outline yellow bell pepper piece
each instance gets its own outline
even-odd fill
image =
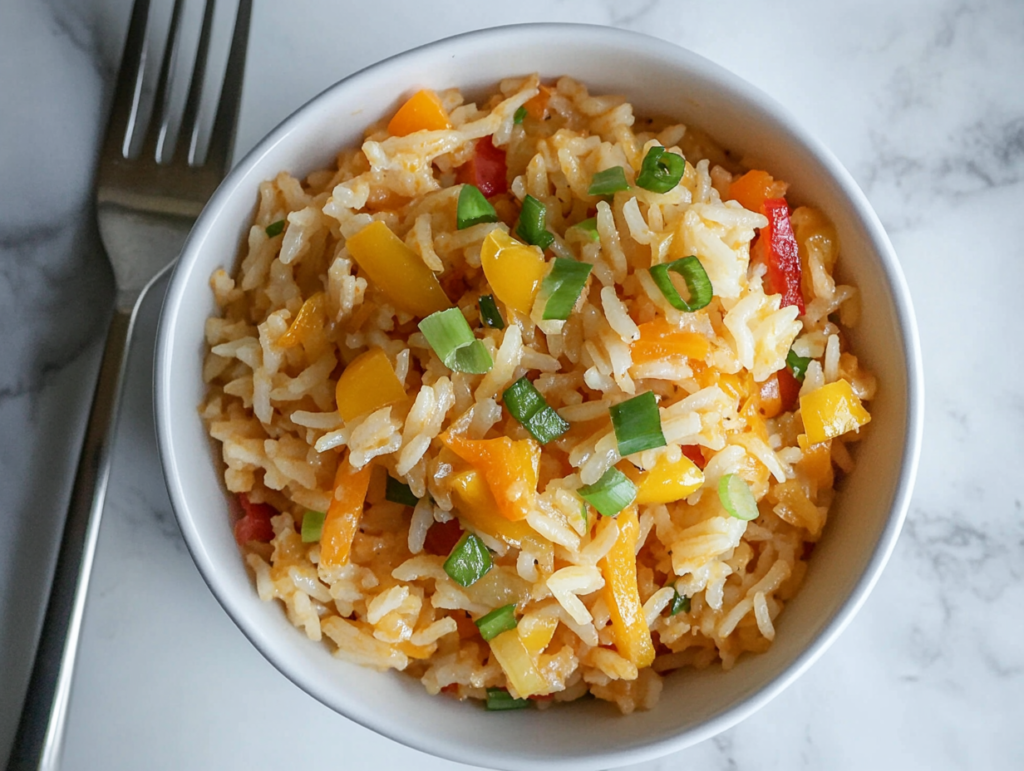
[[[606,581],[602,591],[610,613],[613,637],[619,654],[630,661],[640,669],[651,665],[655,657],[655,651],[640,599],[638,591],[635,549],[639,534],[639,524],[635,505],[630,505],[615,518],[619,527],[619,535],[611,550],[598,564]],[[598,530],[612,526],[611,518],[602,518],[598,524]]]
[[[704,473],[687,457],[683,454],[679,460],[673,462],[665,458],[660,459],[651,470],[642,475],[638,488],[636,504],[661,504],[677,501],[687,497],[701,487],[704,482]]]
[[[324,292],[317,292],[305,301],[286,332],[277,339],[277,346],[284,348],[290,348],[301,344],[310,359],[316,359],[325,351],[328,342],[325,331],[325,327],[327,308],[327,299]]]
[[[840,379],[800,397],[800,409],[807,438],[813,444],[826,441],[866,425],[870,420],[870,414],[865,410],[848,381]]]
[[[390,230],[384,222],[377,220],[371,223],[347,240],[346,245],[352,257],[366,273],[372,282],[384,292],[396,308],[418,317],[424,317],[438,311],[450,308],[452,304],[432,271],[425,265],[420,257]]]
[[[425,89],[416,93],[403,104],[389,122],[388,131],[391,135],[400,137],[422,130],[443,130],[452,128],[448,115],[436,93]]]
[[[495,295],[507,306],[524,315],[529,315],[536,295],[548,270],[548,266],[540,249],[517,241],[501,230],[492,230],[484,240],[481,247],[481,263],[486,278]]]
[[[406,399],[406,393],[383,349],[374,347],[359,355],[347,365],[336,385],[336,402],[339,413],[343,420],[348,421]]]
[[[523,644],[532,657],[538,656],[549,645],[558,625],[559,621],[557,617],[540,617],[534,616],[521,620],[516,629]]]
[[[492,537],[501,539],[518,548],[523,539],[534,533],[533,529],[524,521],[512,522],[497,513],[498,506],[483,477],[477,470],[469,470],[453,475],[450,479],[450,487],[456,498],[456,514],[477,530]]]
[[[502,633],[489,641],[491,651],[520,697],[550,693],[550,686],[541,674],[528,650],[523,643],[517,631],[513,629]]]
[[[536,505],[541,449],[538,443],[530,438],[514,441],[507,437],[484,440],[471,440],[459,435],[447,433],[441,436],[442,441],[457,455],[481,473],[497,503],[499,513],[511,521],[524,520]]]
[[[360,469],[354,470],[347,458],[339,464],[336,474],[332,498],[324,520],[320,543],[320,565],[327,567],[336,567],[346,564],[349,559],[352,543],[362,515],[373,463],[369,463]]]
[[[802,458],[796,465],[799,470],[806,474],[808,478],[816,484],[819,489],[826,489],[832,487],[834,482],[834,475],[831,458],[831,440],[816,444],[811,444],[807,436],[802,434],[797,437],[799,447],[803,452]]]

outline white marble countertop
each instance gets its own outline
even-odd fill
[[[525,0],[505,4],[385,0],[363,3],[297,0],[256,3],[238,147],[243,152],[290,111],[338,78],[385,56],[458,31],[526,20],[583,21],[631,28],[681,44],[729,68],[775,97],[832,148],[866,192],[894,241],[915,300],[922,336],[928,396],[925,449],[912,510],[892,560],[872,596],[843,636],[802,679],[753,717],[716,738],[643,768],[858,769],[865,768],[1024,769],[1024,518],[1019,480],[1024,462],[1024,369],[1015,333],[1024,281],[1024,241],[1015,230],[1024,211],[1024,4],[1016,0],[725,2]],[[0,760],[6,756],[23,696],[113,290],[91,212],[92,179],[131,0],[9,0],[0,7],[0,599]],[[151,419],[151,357],[159,294],[147,298],[134,347],[70,715],[65,769],[243,769],[329,765],[350,769],[453,766],[382,739],[327,710],[280,676],[239,633],[203,584],[178,533],[160,475]]]

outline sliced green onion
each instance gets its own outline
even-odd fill
[[[618,404],[609,409],[620,456],[625,457],[634,453],[666,445],[666,441],[661,426],[661,421],[656,398],[653,392],[649,391]]]
[[[531,195],[527,195],[522,204],[519,223],[515,233],[528,243],[538,246],[542,249],[548,248],[554,240],[554,236],[546,229],[546,206]]]
[[[600,235],[597,228],[596,217],[592,217],[579,222],[574,227],[578,229],[590,239],[590,240],[595,242],[600,240]]]
[[[516,606],[514,603],[493,610],[474,622],[480,631],[481,635],[486,642],[504,632],[516,628],[517,622],[514,611]]]
[[[585,285],[593,266],[589,264],[570,259],[558,258],[554,259],[553,267],[541,284],[541,291],[547,298],[543,313],[543,320],[564,320],[568,319]]]
[[[506,689],[498,688],[487,688],[486,709],[493,711],[497,711],[514,710],[528,708],[532,706],[531,699],[517,699],[511,696]]]
[[[525,106],[520,106],[514,114],[513,120],[515,125],[521,124],[525,118],[527,116],[528,112]]]
[[[564,434],[569,428],[569,424],[551,408],[529,380],[524,375],[503,392],[503,400],[513,417],[525,427],[537,441],[543,445]]]
[[[614,194],[615,192],[627,190],[630,186],[626,178],[623,166],[615,166],[596,173],[593,175],[591,184],[587,191],[589,195],[598,196],[605,196]]]
[[[504,321],[496,304],[493,295],[482,295],[479,299],[479,307],[482,321],[486,326],[497,329],[503,329],[505,325]]]
[[[809,363],[813,360],[809,357],[804,357],[798,356],[791,348],[786,357],[786,363],[793,375],[799,381],[803,383]]]
[[[482,374],[487,372],[493,367],[493,361],[489,352],[482,342],[475,337],[460,309],[456,307],[433,313],[422,320],[418,326],[429,344],[449,369],[470,374]]]
[[[667,151],[664,147],[652,146],[646,155],[642,163],[641,169],[636,179],[636,184],[640,187],[658,193],[666,193],[676,187],[685,173],[685,159],[679,155]]]
[[[497,222],[499,218],[494,208],[483,194],[476,186],[469,184],[462,184],[457,205],[457,229],[462,230],[477,224]]]
[[[388,475],[386,483],[385,498],[388,501],[397,503],[408,506],[415,507],[418,503],[419,499],[413,494],[410,487],[406,484]]]
[[[674,308],[681,311],[692,312],[705,307],[710,303],[713,296],[713,288],[705,270],[696,256],[689,256],[667,263],[663,263],[650,268],[650,273],[661,292]],[[682,276],[689,291],[690,297],[689,302],[681,298],[669,275],[670,270]]]
[[[691,602],[690,597],[680,594],[673,586],[674,594],[670,607],[670,616],[674,616],[681,612],[685,613],[689,613],[691,608]]]
[[[636,499],[637,489],[630,479],[613,466],[594,484],[582,486],[577,490],[578,494],[601,514],[605,516],[614,517]]]
[[[757,504],[747,482],[736,474],[726,474],[721,477],[718,486],[719,499],[729,515],[740,520],[749,521],[757,518],[759,514]]]
[[[315,543],[320,541],[321,536],[326,514],[327,513],[309,510],[303,516],[301,528],[301,538],[303,543]]]
[[[282,219],[268,225],[265,229],[266,235],[269,237],[274,237],[278,235],[283,231],[285,224],[285,220]]]
[[[490,553],[483,541],[475,534],[466,532],[460,539],[445,562],[443,567],[448,576],[463,587],[467,587],[473,584],[485,575],[493,565]]]

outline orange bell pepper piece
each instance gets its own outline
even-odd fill
[[[310,359],[317,359],[326,348],[328,342],[325,331],[327,304],[327,298],[324,292],[317,292],[305,301],[286,332],[277,339],[277,346],[284,348],[290,348],[301,344]]]
[[[496,501],[499,513],[510,521],[523,521],[535,506],[541,453],[540,445],[531,438],[514,441],[507,437],[484,440],[470,440],[461,436],[448,433],[441,436],[442,441],[457,455],[468,463],[482,475]]]
[[[481,247],[481,264],[486,278],[496,296],[507,306],[525,315],[529,315],[536,295],[548,270],[548,266],[539,248],[521,243],[500,230],[492,230],[484,240]]]
[[[807,438],[811,444],[823,442],[859,428],[867,424],[871,418],[870,414],[866,411],[848,381],[841,379],[817,389],[800,397],[800,410]]]
[[[602,591],[610,613],[613,636],[618,653],[633,663],[638,669],[650,666],[655,658],[655,651],[640,599],[638,591],[635,549],[639,534],[639,525],[635,503],[626,508],[615,518],[619,526],[619,535],[611,550],[598,564],[606,581]],[[610,518],[601,518],[597,528],[612,527]]]
[[[630,345],[633,363],[641,364],[671,356],[680,356],[700,361],[704,361],[710,349],[710,344],[707,338],[701,334],[679,330],[672,326],[663,318],[659,317],[654,320],[639,325],[640,337]]]
[[[738,201],[745,208],[754,212],[761,213],[763,203],[765,199],[784,197],[788,186],[786,183],[774,180],[772,176],[763,170],[751,170],[735,180],[730,185],[727,198]]]
[[[443,130],[452,128],[448,115],[436,93],[430,90],[425,89],[419,91],[407,100],[391,119],[388,125],[388,131],[391,135],[402,137],[421,130]]]
[[[359,470],[353,469],[347,458],[339,464],[335,477],[333,495],[323,525],[320,544],[321,549],[320,564],[326,567],[336,567],[346,564],[349,559],[352,543],[362,515],[373,463],[369,463]]]
[[[547,118],[548,105],[552,89],[544,85],[540,85],[538,94],[525,102],[523,106],[530,117],[541,122]]]
[[[398,309],[419,317],[424,317],[434,312],[451,308],[452,304],[432,271],[425,265],[420,257],[390,230],[384,222],[375,220],[346,241],[346,245],[350,254],[377,287],[381,289]]]
[[[450,478],[450,487],[455,496],[456,507],[455,514],[478,531],[495,538],[501,539],[518,548],[523,539],[534,533],[533,529],[524,521],[511,522],[498,513],[498,505],[490,491],[487,484],[479,472],[471,469],[454,475]]]
[[[817,485],[818,489],[824,489],[832,487],[834,482],[834,475],[831,458],[831,440],[816,444],[811,444],[806,435],[801,434],[797,438],[799,447],[803,452],[803,456],[795,466]]]
[[[336,385],[336,401],[338,410],[343,420],[350,421],[359,416],[368,414],[383,407],[406,400],[406,393],[384,351],[380,348],[375,347],[359,355],[347,365]]]

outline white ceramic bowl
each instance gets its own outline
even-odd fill
[[[711,62],[678,47],[638,34],[592,26],[546,24],[498,28],[457,36],[387,59],[336,84],[289,117],[240,162],[211,199],[192,231],[174,274],[163,309],[156,359],[157,426],[166,481],[185,541],[211,590],[251,642],[293,682],[336,711],[386,736],[426,752],[466,763],[529,770],[556,762],[564,769],[608,767],[638,762],[699,742],[733,725],[766,703],[808,668],[851,620],[878,578],[898,536],[908,504],[919,452],[923,407],[920,352],[910,298],[893,249],[865,197],[836,159],[766,95]],[[398,673],[382,674],[333,659],[325,645],[311,643],[287,621],[279,604],[260,602],[234,542],[219,460],[196,411],[204,393],[201,375],[204,321],[214,308],[207,280],[215,268],[231,269],[254,210],[258,184],[283,169],[300,176],[330,164],[339,148],[358,144],[365,126],[392,111],[416,87],[484,89],[506,76],[536,71],[546,78],[570,73],[597,93],[624,93],[640,114],[668,114],[705,129],[724,146],[791,183],[789,199],[818,205],[834,221],[842,243],[839,275],[860,287],[866,312],[853,335],[854,349],[879,380],[879,396],[871,403],[873,422],[859,450],[857,472],[845,480],[800,594],[783,610],[774,644],[766,654],[745,656],[732,670],[680,671],[668,677],[657,709],[624,717],[602,702],[587,702],[551,710],[493,714],[469,703],[429,696],[418,681]]]

